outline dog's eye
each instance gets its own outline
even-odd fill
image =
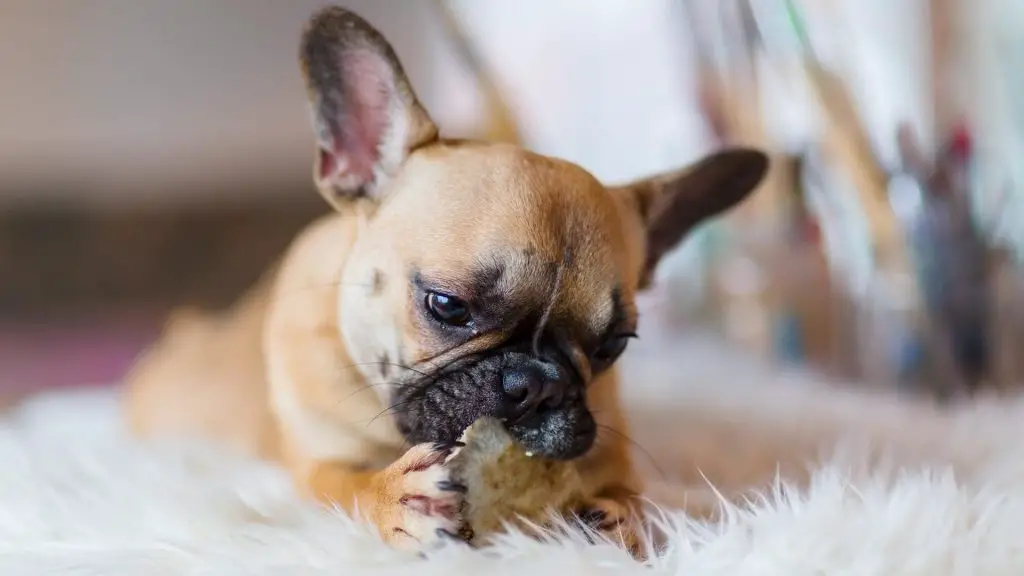
[[[434,292],[430,292],[426,295],[425,304],[426,308],[433,318],[444,324],[454,326],[464,326],[468,324],[471,318],[468,304],[461,300],[452,296]]]
[[[615,361],[624,351],[627,346],[630,339],[638,337],[633,333],[622,333],[614,335],[606,340],[597,350],[593,356],[593,370],[598,371],[607,367]]]

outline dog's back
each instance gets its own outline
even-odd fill
[[[125,399],[129,424],[133,432],[142,437],[173,435],[178,436],[213,438],[247,455],[272,457],[277,453],[274,423],[269,410],[262,353],[262,328],[274,276],[269,274],[230,309],[219,313],[208,313],[190,309],[181,309],[172,314],[159,341],[142,355],[125,379]]]

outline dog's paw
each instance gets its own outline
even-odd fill
[[[593,498],[588,500],[576,511],[575,518],[584,527],[588,535],[596,535],[609,541],[620,545],[634,553],[638,553],[641,542],[642,527],[637,512],[629,505],[618,500],[605,498]]]
[[[378,499],[378,524],[384,539],[396,548],[421,551],[435,547],[447,540],[464,541],[468,539],[463,514],[465,487],[453,480],[446,464],[460,445],[420,444],[412,448],[401,458],[383,472]]]

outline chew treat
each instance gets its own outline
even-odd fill
[[[467,487],[464,512],[467,524],[467,536],[473,544],[483,543],[489,535],[501,532],[507,524],[528,531],[531,524],[544,526],[556,512],[568,516],[581,501],[582,494],[581,481],[575,466],[569,462],[549,460],[528,454],[516,443],[498,420],[484,417],[477,421],[465,430],[460,440],[466,444],[449,461],[448,466],[455,480]]]

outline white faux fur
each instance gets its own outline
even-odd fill
[[[1024,402],[988,402],[947,416],[923,406],[897,403],[886,394],[829,392],[801,382],[799,376],[773,380],[762,374],[756,385],[695,387],[676,396],[681,407],[672,427],[657,432],[668,451],[687,449],[688,436],[711,428],[728,429],[735,446],[766,446],[770,436],[795,451],[822,444],[844,448],[825,465],[818,468],[806,490],[781,483],[751,499],[747,508],[729,508],[725,522],[706,526],[665,508],[664,523],[673,531],[668,548],[643,567],[612,546],[588,547],[579,542],[540,543],[512,536],[497,548],[477,553],[452,546],[424,560],[389,550],[353,521],[298,500],[280,471],[195,447],[141,447],[126,438],[119,426],[117,395],[108,392],[64,393],[36,399],[0,424],[0,574],[210,575],[259,574],[391,575],[472,574],[559,576],[611,574],[666,575],[971,575],[1024,574]],[[770,455],[730,449],[727,442],[712,453],[719,459],[771,461]],[[684,488],[663,481],[658,492],[670,497]],[[694,463],[711,458],[694,445]],[[631,357],[634,366],[645,362],[642,352]]]

